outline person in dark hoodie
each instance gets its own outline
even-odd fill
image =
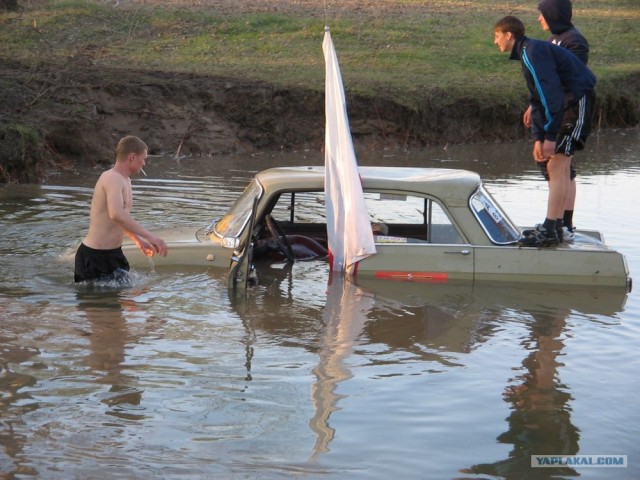
[[[494,43],[501,51],[510,53],[510,59],[520,61],[529,92],[531,111],[531,130],[535,140],[532,156],[537,163],[547,162],[549,176],[549,192],[546,219],[532,230],[525,231],[517,243],[522,246],[549,246],[559,243],[558,230],[562,231],[562,218],[569,189],[571,159],[575,150],[581,150],[590,132],[596,77],[582,61],[568,50],[552,43],[526,37],[524,24],[517,17],[505,16],[494,25]]]
[[[544,31],[550,31],[552,35],[549,39],[550,42],[567,49],[575,55],[586,65],[589,59],[589,43],[583,35],[572,23],[572,4],[571,0],[542,0],[537,7],[541,14],[538,17],[538,21]]]
[[[584,36],[572,23],[572,5],[571,0],[542,0],[538,5],[539,14],[538,21],[544,31],[550,31],[552,35],[549,39],[550,42],[567,49],[575,55],[586,65],[589,58],[589,44]],[[569,241],[573,240],[573,217],[576,195],[576,172],[572,159],[570,170],[570,179],[569,190],[563,215],[563,227],[561,240]],[[523,116],[523,123],[527,129],[531,127],[530,113],[532,108],[529,106]],[[546,162],[541,162],[539,166],[544,177],[548,182],[549,178]]]

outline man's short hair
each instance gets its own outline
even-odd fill
[[[122,138],[118,143],[116,150],[116,158],[120,158],[127,157],[131,153],[140,154],[148,150],[147,146],[142,140],[135,136],[131,135]]]
[[[525,34],[525,26],[517,17],[513,16],[506,16],[496,22],[494,26],[494,31],[499,31],[504,33],[508,32],[512,33],[515,37],[521,36]]]

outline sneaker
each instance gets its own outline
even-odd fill
[[[559,244],[558,236],[555,230],[550,231],[544,228],[542,224],[538,224],[535,229],[523,231],[522,235],[517,242],[518,246],[529,247],[545,247]]]
[[[536,234],[534,230],[530,230],[528,231],[524,231],[521,237],[516,242],[518,246],[523,247],[542,247],[542,239]]]
[[[562,229],[562,236],[563,242],[570,243],[574,241],[574,228],[563,226]]]

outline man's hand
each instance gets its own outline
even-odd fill
[[[149,240],[149,244],[150,242],[155,252],[156,253],[164,257],[167,255],[168,249],[167,245],[166,244],[163,240],[158,237],[154,237],[150,239]]]
[[[531,108],[530,104],[525,112],[524,111],[522,122],[523,120],[523,123],[526,128],[530,128],[531,126]]]
[[[138,236],[134,236],[134,240],[136,244],[145,256],[150,257],[154,256],[156,254],[163,256],[167,255],[168,248],[166,244],[163,240],[158,237],[154,237],[147,240],[142,238]]]
[[[155,249],[154,248],[150,243],[143,239],[139,237],[135,237],[135,242],[138,247],[144,255],[148,257],[152,257],[155,253]]]
[[[534,160],[539,163],[549,160],[555,153],[556,145],[556,141],[550,141],[546,140],[544,141],[537,141],[534,143],[533,156]]]

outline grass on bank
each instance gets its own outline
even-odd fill
[[[161,2],[77,0],[19,0],[20,10],[16,12],[0,12],[0,56],[34,64],[51,61],[71,67],[76,64],[121,68],[186,72],[258,80],[285,86],[299,86],[322,89],[324,81],[324,60],[321,48],[326,18],[336,47],[346,88],[352,93],[383,95],[410,106],[425,95],[440,91],[444,97],[478,96],[498,105],[525,94],[518,64],[507,59],[493,44],[492,24],[505,14],[513,14],[523,19],[530,37],[548,38],[537,23],[537,1],[500,3],[493,0],[378,0],[377,5],[384,14],[377,13],[375,6],[352,12],[346,9],[334,15],[319,15],[319,7],[309,0],[309,13],[304,8],[255,11],[221,7],[220,1],[211,0],[188,6],[179,0]],[[640,72],[640,12],[636,0],[580,0],[574,7],[574,22],[591,42],[590,67],[605,84],[613,78]],[[389,7],[395,4],[400,7],[397,12]]]

